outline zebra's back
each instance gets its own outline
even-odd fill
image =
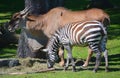
[[[69,24],[65,24],[68,25],[63,27],[64,28],[59,29],[57,33],[59,32],[61,40],[61,41],[65,43],[65,42],[69,42],[73,45],[79,44],[80,45],[86,44],[86,43],[90,42],[94,42],[99,43],[99,42],[102,37],[103,34],[104,36],[105,32],[105,31],[102,24],[100,22],[96,21],[88,21],[81,23],[82,22],[77,22]]]

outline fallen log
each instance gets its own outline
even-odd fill
[[[19,72],[11,73],[7,73],[5,74],[13,75],[17,75],[20,74],[18,75],[23,74],[28,74],[41,73],[50,71],[54,71],[55,69],[56,68],[51,68],[49,69],[41,70],[37,71],[27,72]]]

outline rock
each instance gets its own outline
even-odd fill
[[[19,60],[17,60],[13,59],[15,60],[10,60],[9,63],[9,67],[12,67],[20,65]]]
[[[10,60],[6,59],[0,59],[0,67],[8,66]]]
[[[19,60],[14,58],[15,59],[11,58],[13,59],[0,59],[0,67],[6,67],[4,66],[8,67],[12,67],[20,65]]]

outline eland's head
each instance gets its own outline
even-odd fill
[[[8,26],[9,31],[13,32],[17,29],[21,27],[26,25],[26,20],[25,22],[26,17],[28,14],[30,10],[30,6],[29,8],[25,8],[23,11],[18,12],[14,14],[13,15],[10,21],[9,22],[9,28]]]

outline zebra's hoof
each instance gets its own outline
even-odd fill
[[[74,70],[72,69],[73,72],[76,72],[75,68]]]
[[[66,71],[68,68],[69,67],[64,67],[64,71]]]
[[[109,72],[109,70],[107,66],[105,69],[105,72]]]
[[[96,73],[97,73],[97,70],[94,69],[93,72]]]
[[[73,72],[77,72],[76,71],[75,65],[72,69]]]
[[[109,72],[108,68],[107,70],[106,68],[105,72]]]

